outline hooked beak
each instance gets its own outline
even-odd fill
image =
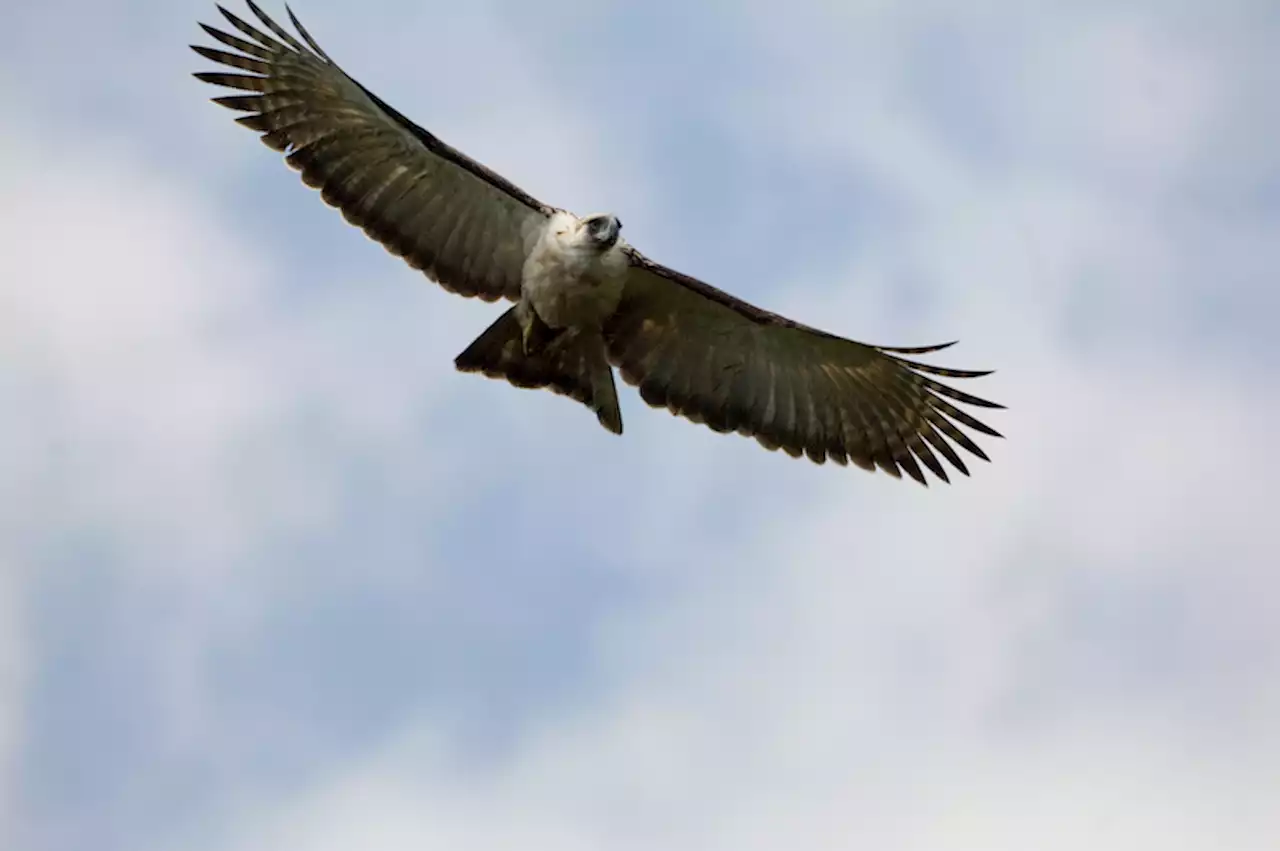
[[[589,232],[593,240],[604,248],[612,247],[618,240],[622,223],[615,217],[609,216],[603,216],[591,220],[588,224]]]

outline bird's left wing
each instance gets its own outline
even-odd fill
[[[989,373],[939,368],[899,357],[936,351],[949,344],[908,349],[873,346],[843,339],[773,314],[648,259],[629,247],[630,266],[620,305],[604,329],[610,360],[648,403],[723,432],[735,431],[755,437],[763,446],[821,462],[829,458],[842,465],[850,461],[867,470],[881,469],[900,479],[902,470],[926,485],[920,462],[945,482],[950,480],[937,454],[967,476],[968,469],[947,439],[984,460],[988,457],[955,423],[995,437],[999,434],[947,400],[989,408],[1003,407],[935,381],[928,374],[956,378],[978,377]]]
[[[320,190],[324,200],[379,243],[452,292],[489,301],[519,298],[522,265],[530,242],[553,210],[404,117],[336,66],[288,10],[289,16],[305,46],[272,20],[250,0],[248,7],[275,38],[218,6],[221,13],[244,38],[201,24],[208,34],[237,53],[195,45],[191,48],[207,59],[250,73],[199,72],[197,79],[248,93],[214,98],[220,105],[249,113],[236,121],[260,133],[264,144],[285,154],[289,165],[301,172],[304,183]]]

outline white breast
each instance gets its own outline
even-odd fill
[[[591,246],[589,238],[582,234],[577,217],[567,213],[558,213],[551,218],[523,267],[522,292],[543,321],[554,328],[599,326],[616,308],[621,296],[623,281],[628,263],[619,243],[603,252]]]

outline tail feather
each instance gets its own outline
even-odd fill
[[[598,333],[567,330],[532,354],[525,353],[518,305],[509,309],[455,359],[455,367],[462,372],[477,372],[492,378],[504,379],[518,388],[544,388],[575,399],[593,410],[602,426],[616,434],[622,434],[623,426],[612,370],[606,359],[604,340]]]

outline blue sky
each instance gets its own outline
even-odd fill
[[[1270,2],[910,3],[472,3],[301,0],[294,9],[333,58],[403,112],[551,204],[619,213],[630,241],[651,256],[809,323],[868,342],[908,345],[960,338],[942,364],[999,370],[978,392],[1010,405],[973,478],[934,488],[791,459],[650,410],[627,388],[621,440],[568,400],[455,373],[451,363],[498,309],[448,295],[345,224],[189,76],[213,3],[138,1],[116,5],[48,2],[13,10],[0,42],[0,411],[0,727],[0,846],[24,850],[538,848],[1265,849],[1280,835],[1280,587],[1272,538],[1280,295],[1279,16]]]

